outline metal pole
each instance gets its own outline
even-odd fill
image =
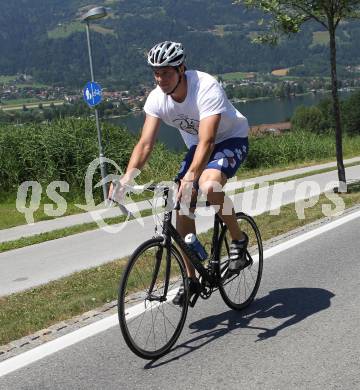
[[[106,169],[104,161],[104,156],[102,144],[102,135],[99,118],[98,111],[95,107],[95,115],[97,131],[99,148],[99,152],[100,168],[102,180],[106,177]],[[88,50],[90,67],[91,77],[91,81],[94,82],[94,77],[92,57],[92,53],[90,39],[90,33],[89,22],[87,19],[86,24],[87,40],[88,46]],[[104,200],[106,203],[107,197],[107,192],[108,194],[106,182],[103,185],[103,194]]]

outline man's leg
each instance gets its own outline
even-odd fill
[[[228,228],[231,236],[233,240],[243,240],[245,237],[238,224],[232,202],[230,198],[226,197],[222,189],[225,185],[227,181],[227,178],[225,174],[219,170],[215,169],[205,169],[199,180],[199,188],[207,197],[209,203],[214,206],[218,206],[219,210],[218,213],[221,218]]]
[[[183,239],[189,233],[196,233],[195,224],[195,220],[191,218],[187,215],[182,214],[181,210],[177,211],[176,226],[177,230]],[[185,262],[186,270],[188,276],[190,280],[189,287],[189,297],[196,293],[200,293],[200,285],[196,277],[195,269],[190,261],[183,252],[183,257]],[[184,289],[181,285],[179,289],[173,300],[173,304],[181,306],[183,304],[184,294]],[[193,191],[191,203],[195,202],[197,195],[197,191]],[[194,213],[195,208],[189,208],[190,213]]]
[[[224,173],[216,169],[209,168],[204,171],[199,181],[199,186],[202,192],[207,195],[207,199],[212,206],[217,206],[218,214],[227,226],[228,229],[232,238],[229,250],[229,258],[230,260],[228,268],[229,274],[238,273],[242,267],[246,264],[246,250],[248,243],[248,236],[240,230],[237,220],[233,205],[229,197],[226,196],[222,190],[223,186],[226,184],[227,178]]]

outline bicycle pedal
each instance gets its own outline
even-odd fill
[[[189,306],[193,308],[195,305],[200,295],[200,293],[196,293],[193,297],[193,298],[189,300]]]
[[[232,270],[228,269],[227,272],[227,278],[229,278],[235,275],[239,275],[241,271],[248,267],[252,265],[252,261],[248,259],[247,259],[244,265],[241,266],[237,269],[236,270]]]

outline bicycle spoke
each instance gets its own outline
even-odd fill
[[[240,283],[237,283],[237,287],[234,297],[236,297],[236,296],[239,291],[239,300],[240,298]],[[241,282],[241,277],[240,280]]]
[[[168,307],[173,309],[180,313],[182,311],[181,308],[182,307],[176,306],[178,305],[170,304],[170,303],[166,301],[165,303]]]
[[[164,324],[165,340],[168,340],[167,335],[166,325],[165,318],[165,314],[163,305],[160,305],[159,307],[159,311],[161,306],[162,307],[163,317]]]
[[[168,317],[168,316],[165,315],[165,312],[163,312],[164,314],[164,321],[166,319],[169,324],[175,329],[176,327],[170,320]]]
[[[244,281],[244,297],[248,296],[247,295],[247,286],[249,290],[249,288],[248,285],[246,281],[246,278],[245,273],[242,273],[242,276],[240,280],[240,282],[242,278]]]
[[[143,288],[145,289],[146,287],[145,288],[146,285],[143,281],[142,276],[140,272],[140,270],[139,272],[136,267],[136,270],[136,271],[139,276],[140,280],[142,283]]]
[[[145,348],[147,347],[149,338],[150,338],[151,334],[151,332],[148,333],[150,334],[148,334],[146,339]],[[150,312],[152,317],[152,310]]]
[[[153,316],[153,311],[151,311],[151,313],[153,321],[152,323],[154,343],[156,349],[156,343],[155,334],[155,330],[154,321],[155,323]],[[158,313],[158,310],[155,315],[155,321]]]
[[[163,248],[162,259],[160,265],[158,252],[159,244],[150,240],[148,246],[144,245],[131,259],[121,284],[119,296],[119,317],[121,329],[128,346],[137,354],[142,357],[153,358],[162,354],[171,347],[178,337],[185,321],[187,310],[187,304],[182,307],[172,305],[172,299],[178,289],[180,284],[185,282],[185,268],[179,253],[172,249],[171,257],[167,257],[167,247]],[[166,280],[167,261],[171,261],[170,268],[171,272],[166,298],[164,295]],[[148,293],[153,284],[152,294]],[[131,313],[128,317],[125,313]],[[122,291],[127,291],[126,295]]]
[[[244,308],[251,303],[254,298],[260,284],[262,269],[262,247],[260,235],[254,221],[249,217],[243,214],[237,214],[239,228],[249,236],[249,243],[248,248],[252,248],[246,251],[246,261],[249,264],[236,274],[229,274],[226,268],[226,263],[222,262],[220,266],[221,278],[219,290],[226,304],[232,308],[239,310]],[[220,239],[220,258],[229,257],[228,241],[232,240],[226,227]]]

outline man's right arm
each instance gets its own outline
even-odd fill
[[[160,124],[160,119],[147,114],[145,120],[140,139],[134,149],[130,158],[126,172],[125,177],[130,179],[131,175],[131,172],[135,169],[141,170],[145,164],[149,157],[153,149]]]
[[[140,139],[133,150],[127,169],[125,174],[119,182],[123,185],[129,183],[136,175],[137,170],[141,170],[145,164],[150,155],[150,154],[153,149],[160,124],[160,119],[147,114],[142,131]],[[113,184],[111,183],[108,196],[110,200],[113,196]],[[122,195],[118,192],[120,204]]]

